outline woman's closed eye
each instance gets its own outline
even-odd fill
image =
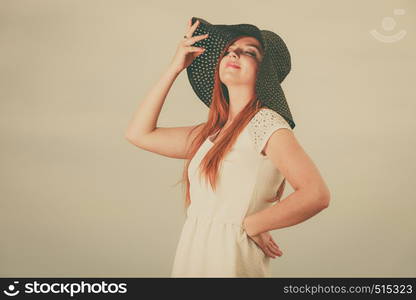
[[[256,54],[252,52],[248,51],[244,51],[244,53],[247,53],[254,57],[256,57]],[[228,55],[229,51],[226,51],[224,55]]]

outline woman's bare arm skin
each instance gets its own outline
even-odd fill
[[[329,206],[330,198],[331,198],[329,189],[315,164],[299,143],[293,133],[286,129],[279,129],[270,138],[269,142],[265,146],[265,152],[270,159],[292,186],[295,191],[287,197],[274,205],[246,217],[243,222],[244,226],[248,235],[253,236],[264,232],[296,225],[310,218]]]
[[[161,110],[167,95],[174,81],[177,77],[179,72],[169,67],[163,74],[157,83],[151,89],[143,101],[139,105],[125,133],[125,138],[134,145],[145,150],[153,152],[162,155],[174,158],[186,158],[186,143],[189,132],[195,126],[164,128],[158,128],[157,123]]]
[[[163,105],[170,89],[180,72],[190,65],[195,58],[203,53],[200,48],[191,46],[195,42],[208,37],[203,35],[189,38],[180,42],[178,46],[177,51],[170,65],[163,73],[161,77],[158,81],[150,90],[144,99],[139,105],[132,118],[125,133],[125,138],[134,145],[145,150],[173,158],[178,158],[183,159],[188,158],[187,154],[190,142],[200,129],[195,130],[189,135],[192,129],[200,125],[167,128],[157,127],[157,122]],[[188,21],[187,36],[191,36],[198,25],[198,21],[191,26],[190,21]]]

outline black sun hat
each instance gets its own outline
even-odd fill
[[[266,30],[261,30],[253,24],[246,24],[224,25],[222,24],[214,25],[201,18],[193,17],[192,24],[199,20],[199,24],[193,34],[195,36],[209,34],[208,38],[203,39],[194,43],[193,46],[205,48],[204,52],[195,58],[193,62],[187,67],[187,74],[191,85],[198,98],[209,107],[212,100],[212,93],[214,85],[214,75],[219,58],[228,43],[235,38],[239,36],[250,36],[256,38],[261,44],[264,50],[264,56],[261,62],[256,82],[256,92],[259,99],[263,105],[279,113],[289,124],[293,130],[295,126],[285,95],[282,89],[281,84],[288,74],[291,68],[291,59],[289,51],[285,43],[281,37],[272,31]]]

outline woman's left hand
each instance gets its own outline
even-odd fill
[[[283,254],[278,245],[274,242],[273,238],[268,231],[259,234],[255,236],[252,236],[248,235],[248,237],[254,241],[263,251],[266,255],[271,257],[276,259],[276,255],[280,257],[280,256],[284,255]]]

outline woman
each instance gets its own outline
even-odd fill
[[[186,163],[182,179],[186,186],[185,208],[187,216],[177,247],[171,277],[270,277],[270,258],[282,257],[282,252],[268,231],[295,225],[302,222],[328,207],[330,196],[328,188],[315,165],[297,141],[292,130],[295,125],[280,85],[290,70],[290,55],[282,39],[273,32],[262,30],[251,24],[227,25],[213,25],[200,18],[193,18],[189,21],[186,34],[179,44],[173,60],[165,73],[140,104],[126,132],[126,138],[133,144],[145,150],[169,157],[184,159]],[[157,127],[157,120],[169,89],[180,72],[186,68],[192,87],[200,99],[210,108],[207,122],[192,126],[168,128]],[[293,187],[295,191],[284,200],[280,201],[286,178]],[[206,47],[196,47],[197,43]]]

